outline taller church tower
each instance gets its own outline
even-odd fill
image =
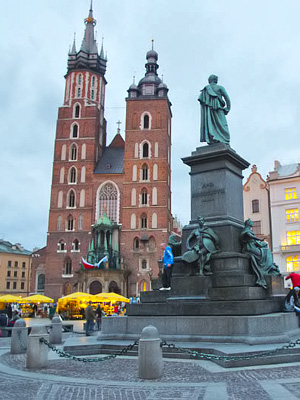
[[[80,50],[76,52],[75,39],[68,57],[68,64],[65,87],[64,102],[63,106],[59,108],[56,132],[50,206],[46,258],[45,294],[56,298],[73,291],[76,284],[76,278],[73,271],[79,269],[81,255],[85,256],[88,252],[88,244],[91,225],[95,222],[93,186],[93,174],[96,164],[106,145],[106,122],[104,118],[104,113],[106,57],[105,58],[102,46],[99,54],[94,34],[94,28],[96,24],[91,5],[88,16],[85,20],[85,31]]]
[[[171,167],[171,104],[168,98],[168,88],[158,76],[158,54],[153,48],[146,54],[145,75],[139,82],[137,86],[134,82],[129,88],[128,93],[126,115],[126,128],[124,166],[123,201],[123,212],[120,250],[124,260],[131,272],[129,279],[129,293],[138,293],[142,291],[151,289],[151,277],[158,277],[158,260],[161,255],[160,244],[167,241],[172,228],[171,205]]]

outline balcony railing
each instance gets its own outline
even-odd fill
[[[282,252],[300,252],[300,244],[296,244],[294,245],[284,245],[280,246],[281,253]]]

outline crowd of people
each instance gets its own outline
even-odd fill
[[[13,307],[11,304],[7,304],[5,308],[6,309],[0,310],[0,330],[4,327],[10,327],[12,328],[17,320],[20,319],[20,312],[18,308],[13,305]],[[10,336],[11,332],[8,332],[9,337]]]
[[[98,302],[96,309],[94,310],[91,300],[88,305],[85,309],[85,317],[86,321],[85,326],[86,336],[90,336],[95,329],[95,320],[96,322],[96,330],[101,330],[101,323],[103,317],[112,315],[119,316],[123,316],[126,312],[125,303],[117,303],[114,305],[110,305],[110,303],[105,303],[102,307]],[[111,309],[112,306],[114,313],[106,313],[105,310]]]

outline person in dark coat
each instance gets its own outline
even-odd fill
[[[91,304],[91,301],[89,301],[89,305],[87,306],[85,310],[86,326],[86,336],[90,336],[92,331],[93,331],[94,326],[95,314],[93,308]]]
[[[9,320],[13,319],[12,318],[12,308],[10,303],[9,302],[6,306],[6,313]]]
[[[96,318],[97,330],[99,331],[101,328],[102,317],[104,313],[103,312],[101,308],[100,304],[98,304],[96,310],[95,309]]]

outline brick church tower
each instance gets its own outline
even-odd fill
[[[102,47],[99,55],[94,34],[94,27],[96,23],[91,6],[88,17],[85,21],[85,32],[80,50],[76,52],[75,41],[69,53],[65,87],[64,104],[59,108],[56,133],[48,230],[46,260],[45,293],[56,298],[73,291],[76,280],[74,272],[79,266],[81,254],[87,254],[88,248],[89,235],[94,219],[93,173],[96,162],[101,155],[106,144],[106,122],[104,118],[105,81],[106,61]],[[68,281],[68,288],[63,287]]]
[[[168,98],[168,88],[158,76],[158,54],[153,49],[147,52],[146,73],[137,85],[132,84],[128,91],[126,118],[126,136],[124,141],[119,131],[107,147],[106,140],[106,122],[104,115],[106,58],[102,46],[99,54],[94,35],[95,21],[91,7],[85,22],[85,31],[80,50],[76,51],[75,40],[69,53],[63,106],[59,108],[56,132],[47,243],[43,256],[33,269],[33,282],[38,282],[41,274],[45,273],[45,294],[56,299],[71,292],[80,291],[94,293],[113,291],[128,296],[136,296],[142,291],[151,289],[151,279],[158,276],[158,260],[161,256],[160,244],[167,241],[172,229],[171,202],[171,172],[170,168],[171,148],[171,104]],[[43,291],[36,285],[33,291]]]
[[[172,228],[171,205],[171,171],[170,167],[171,149],[171,104],[168,98],[168,88],[158,76],[158,53],[153,49],[148,51],[146,57],[147,61],[145,76],[139,81],[138,85],[132,84],[129,88],[128,92],[126,116],[126,128],[124,166],[123,201],[123,212],[121,238],[121,253],[125,263],[129,266],[131,273],[129,280],[129,292],[133,293],[151,289],[150,280],[151,276],[158,277],[158,260],[161,255],[160,244],[167,241]]]

